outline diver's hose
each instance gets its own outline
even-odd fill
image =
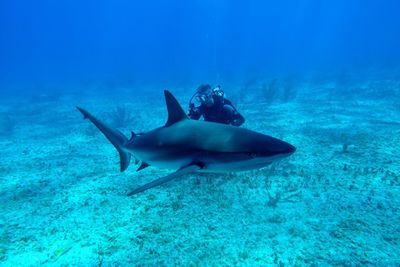
[[[189,107],[190,105],[191,104],[193,103],[193,98],[198,94],[197,90],[192,96],[189,101]]]

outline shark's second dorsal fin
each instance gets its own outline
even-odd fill
[[[168,119],[166,125],[167,127],[177,122],[188,118],[185,112],[180,105],[176,99],[168,90],[164,90],[164,92],[168,113]]]

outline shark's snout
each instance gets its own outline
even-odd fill
[[[272,154],[288,156],[292,154],[296,151],[296,147],[284,141],[277,139],[274,138],[272,143],[274,144],[270,146],[269,145],[270,153]]]
[[[292,154],[296,151],[296,147],[288,143],[286,143],[286,147],[285,150],[287,154]]]

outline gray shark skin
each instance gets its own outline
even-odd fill
[[[165,183],[183,175],[196,172],[236,172],[262,168],[278,160],[289,156],[295,152],[296,148],[292,145],[276,138],[243,128],[228,125],[189,119],[184,111],[175,98],[169,91],[165,90],[164,93],[168,111],[168,119],[166,125],[136,136],[133,132],[130,141],[119,131],[110,127],[102,122],[85,110],[79,107],[76,108],[99,129],[118,151],[120,156],[120,172],[126,171],[132,157],[142,162],[137,171],[150,166],[175,170],[175,172],[171,174],[153,181],[138,188],[128,194],[128,196],[135,194]]]

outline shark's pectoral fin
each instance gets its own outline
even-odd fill
[[[183,175],[195,172],[201,169],[201,165],[196,164],[192,164],[181,168],[175,172],[171,174],[153,181],[138,188],[131,192],[126,195],[130,196],[139,193],[156,186],[161,185]]]

